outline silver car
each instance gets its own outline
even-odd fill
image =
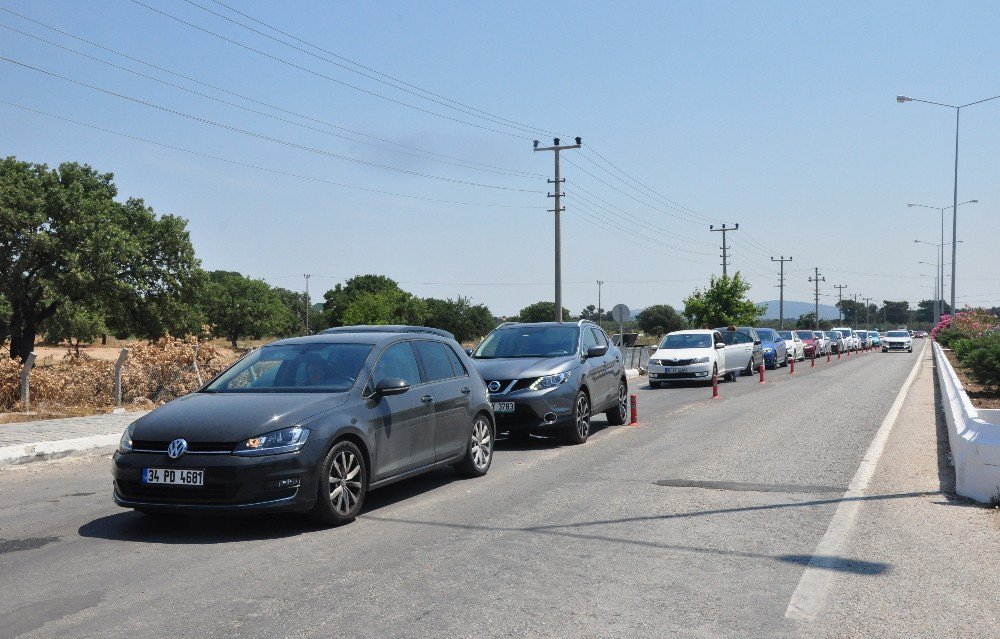
[[[628,388],[623,355],[598,325],[585,319],[575,323],[552,322],[534,323],[504,323],[492,331],[472,354],[472,360],[486,383],[499,431],[508,431],[512,439],[522,439],[533,433],[561,435],[567,443],[580,444],[586,441],[591,431],[591,419],[594,414],[603,412],[611,425],[625,424],[628,407]]]

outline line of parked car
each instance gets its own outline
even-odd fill
[[[331,328],[318,335],[280,340],[250,352],[197,391],[158,408],[127,426],[113,459],[113,498],[117,504],[146,514],[267,511],[302,512],[325,524],[343,524],[357,517],[370,490],[449,465],[466,478],[485,475],[491,466],[498,430],[517,440],[535,433],[561,436],[566,443],[583,444],[590,436],[592,416],[603,413],[611,425],[625,424],[628,413],[628,386],[623,355],[600,326],[586,319],[577,322],[505,323],[497,327],[474,349],[463,350],[450,333],[439,329],[410,326],[359,326]],[[855,331],[849,327],[825,331],[776,331],[769,328],[725,327],[712,330],[678,331],[667,335],[649,360],[649,382],[654,387],[673,380],[712,380],[713,374],[734,381],[740,373],[749,374],[762,364],[774,369],[796,359],[879,344],[883,350],[913,350],[908,331]]]
[[[648,368],[650,386],[656,388],[674,381],[701,380],[711,384],[714,376],[724,380],[735,381],[738,375],[750,375],[761,366],[771,369],[787,366],[790,361],[873,348],[881,348],[884,353],[890,350],[912,350],[911,332],[904,330],[897,330],[884,333],[874,330],[858,330],[848,327],[836,327],[828,331],[810,330],[776,330],[771,328],[730,326],[711,329],[686,330],[669,333],[650,356]]]

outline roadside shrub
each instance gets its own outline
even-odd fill
[[[947,328],[938,332],[936,338],[939,344],[943,347],[951,348],[951,345],[956,341],[963,339],[968,339],[969,336],[959,330],[952,328]]]
[[[963,362],[969,369],[974,380],[988,389],[995,392],[1000,391],[1000,335],[994,334],[975,341],[976,346],[968,354]]]
[[[20,375],[22,367],[19,360],[9,358],[0,354],[0,411],[9,409],[19,400],[20,390]]]
[[[979,347],[979,341],[964,337],[951,340],[950,348],[952,349],[960,363],[967,365],[966,358],[975,350]]]

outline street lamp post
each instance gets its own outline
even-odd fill
[[[956,257],[957,221],[958,191],[958,162],[959,140],[959,129],[961,109],[1000,98],[1000,95],[961,105],[953,105],[918,99],[898,94],[895,99],[900,103],[911,102],[918,102],[955,109],[956,122],[954,177],[953,200],[953,229],[951,284],[951,305],[952,313],[955,313],[956,295],[955,283],[956,279]]]
[[[940,321],[941,314],[943,316],[944,292],[944,248],[946,244],[944,240],[944,211],[951,207],[939,207],[913,203],[908,203],[907,207],[915,207],[932,209],[940,211],[941,228],[941,232],[939,248],[939,256],[938,271],[940,275],[939,285],[940,295],[940,301],[936,301],[935,305],[936,321]],[[978,203],[978,199],[975,199],[960,203],[956,206]],[[952,313],[954,313],[954,292],[952,295]],[[952,272],[955,272],[953,267]],[[954,281],[951,285],[954,286]]]

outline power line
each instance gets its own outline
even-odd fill
[[[385,101],[444,119],[476,128],[516,138],[527,139],[524,135],[496,129],[443,114],[408,103],[343,81],[242,43],[199,26],[137,0],[130,1],[151,11],[229,43],[267,58],[315,76],[355,90],[370,96],[379,98]]]
[[[527,177],[544,178],[545,175],[483,163],[404,144],[339,125],[266,102],[197,79],[160,66],[52,26],[1,6],[0,10],[62,35],[128,60],[210,89],[259,105],[315,123],[352,134],[394,146],[471,165],[469,168],[479,167],[522,174]],[[6,25],[0,25],[15,32],[101,63],[162,83],[166,83],[162,80],[100,59]],[[370,144],[361,140],[345,138],[359,143]],[[189,88],[177,87],[185,91],[192,92]]]
[[[295,36],[216,0],[211,1],[253,22],[293,40],[357,67],[356,69],[318,55],[239,22],[190,0],[185,0],[189,4],[229,22],[269,39],[343,69],[415,96],[475,117],[479,117],[498,124],[520,129],[533,134],[558,135],[559,134],[502,117],[432,92],[359,63]]]
[[[36,114],[132,140],[168,149],[182,152],[242,167],[279,175],[340,187],[385,195],[438,203],[497,208],[543,209],[543,206],[523,206],[447,200],[388,191],[343,183],[292,173],[213,155],[173,145],[166,144],[88,123],[49,113],[15,103],[0,99],[0,103]]]
[[[194,115],[102,88],[15,60],[0,56],[0,60],[109,95],[138,104],[225,130],[299,150],[375,168],[392,171],[413,176],[478,187],[529,193],[541,193],[541,191],[480,183],[432,175],[377,163],[327,151],[277,138]]]

